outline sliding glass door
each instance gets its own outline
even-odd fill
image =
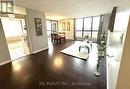
[[[75,19],[75,36],[77,40],[79,40],[83,38],[84,36],[89,35],[89,38],[93,40],[93,41],[97,41],[98,32],[100,21],[100,16],[95,16],[91,17],[79,18]]]

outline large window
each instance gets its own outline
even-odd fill
[[[93,16],[93,17],[79,18],[75,19],[75,35],[77,39],[83,38],[84,36],[89,35],[89,37],[95,41],[97,40],[98,31],[100,22],[100,16]]]
[[[47,32],[48,37],[50,37],[51,33],[59,31],[58,30],[58,21],[54,20],[46,20],[46,24]]]
[[[48,38],[50,38],[51,30],[51,21],[50,20],[46,20],[46,26]]]
[[[83,37],[87,35],[89,35],[90,38],[91,36],[91,28],[92,22],[92,18],[84,18],[84,26],[83,33]]]
[[[75,20],[76,28],[75,26],[76,32],[76,37],[78,37],[78,38],[82,36],[83,23],[83,19],[77,19]]]
[[[100,17],[99,16],[97,17],[93,17],[93,21],[92,30],[92,38],[97,40],[98,32],[100,21]]]

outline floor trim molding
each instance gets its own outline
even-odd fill
[[[32,54],[34,54],[40,52],[49,48],[50,47],[46,47],[46,48],[41,49],[33,52]]]
[[[0,67],[1,66],[10,62],[12,61],[10,60],[0,63]]]

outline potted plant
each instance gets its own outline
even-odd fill
[[[99,77],[97,76],[100,76],[100,71],[101,63],[105,55],[105,52],[106,44],[104,40],[105,39],[101,40],[97,47],[98,51],[97,55],[98,53],[98,58],[96,67],[96,71],[95,74],[94,72],[95,76]],[[102,37],[104,37],[103,35]]]
[[[89,40],[89,34],[87,32],[87,34],[84,38],[84,40],[88,43],[89,43],[88,38]]]

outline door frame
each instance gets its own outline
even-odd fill
[[[30,35],[30,32],[28,27],[27,16],[26,15],[18,15],[17,13],[15,17],[16,19],[24,19],[25,20],[26,30],[27,30],[27,40],[29,44],[28,43],[29,51],[31,52],[28,55],[32,54],[32,42],[31,42],[31,35]],[[8,16],[0,16],[0,22],[1,22],[1,24],[2,24],[2,21],[1,18],[9,18]],[[3,28],[2,30],[3,30],[4,33],[4,37],[5,37],[6,43],[8,47],[8,43],[7,43],[6,36],[5,36],[4,28],[3,28],[3,25],[2,25],[2,28]],[[15,61],[15,60],[18,60],[19,58],[14,60],[11,60],[11,55],[10,55],[9,48],[8,48],[8,52],[9,52],[10,59],[9,59],[10,61]],[[25,56],[27,56],[26,54]],[[24,56],[22,56],[23,58]],[[21,57],[20,58],[21,58]]]

